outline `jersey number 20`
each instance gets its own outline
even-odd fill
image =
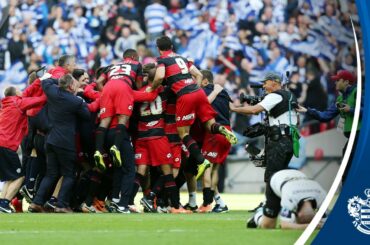
[[[147,103],[149,102],[144,102],[140,108],[140,112],[141,116],[156,115],[158,115],[162,113],[163,111],[162,104],[162,100],[160,96],[158,96],[153,102]]]

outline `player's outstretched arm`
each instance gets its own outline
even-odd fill
[[[190,70],[189,68],[190,73],[195,79],[198,85],[200,86],[203,79],[203,76],[201,72],[193,65],[191,65]]]
[[[151,91],[153,91],[158,88],[161,84],[165,76],[165,67],[163,66],[158,66],[156,70],[156,71],[153,83],[152,82],[152,87]]]
[[[247,115],[253,114],[257,114],[265,110],[260,104],[252,105],[254,106],[249,105],[245,105],[241,107],[237,107],[232,104],[228,104],[230,105],[230,110],[237,113]]]
[[[221,85],[217,84],[215,84],[214,87],[213,91],[207,96],[209,103],[211,103],[215,100],[217,96],[223,89],[223,87]]]

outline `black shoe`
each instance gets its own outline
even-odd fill
[[[20,193],[25,199],[28,203],[32,203],[32,201],[34,197],[33,192],[27,189],[26,185],[24,185],[19,191]]]
[[[129,208],[130,207],[124,207],[118,206],[117,210],[116,208],[116,213],[130,214],[131,212]]]
[[[264,206],[264,202],[261,202],[257,207],[251,210],[247,210],[249,211],[247,212],[254,213],[260,208]]]
[[[257,225],[254,220],[254,215],[248,219],[246,224],[246,228],[257,228]]]
[[[156,212],[156,210],[154,206],[154,201],[144,196],[141,200],[140,202],[144,207],[145,209],[146,207],[149,212],[154,212],[152,213]]]
[[[119,208],[118,204],[116,202],[112,201],[111,201],[107,208],[107,210],[111,213],[116,213],[118,208]]]
[[[229,211],[227,205],[226,205],[223,207],[222,207],[218,204],[216,204],[214,208],[212,210],[213,213],[225,213]]]
[[[11,209],[9,204],[3,203],[1,203],[0,206],[0,213],[13,213],[12,209]]]
[[[57,203],[57,199],[55,198],[53,198],[51,199],[44,204],[45,211],[46,209],[49,212],[54,212],[57,206],[56,207]]]
[[[198,206],[197,205],[193,207],[192,205],[191,207],[189,203],[187,203],[183,208],[187,210],[189,210],[193,212],[196,212],[198,208]]]
[[[216,212],[214,211],[220,207],[220,205],[218,204],[216,204],[212,210],[212,212]]]
[[[129,207],[122,207],[118,205],[118,203],[112,201],[108,207],[108,211],[111,213],[123,213],[128,214],[132,212],[130,210]]]
[[[155,194],[154,196],[152,195],[151,197],[149,194],[149,199],[154,200],[155,200],[155,205],[154,206],[154,201],[153,204],[154,207],[155,206],[159,207],[157,206],[165,207],[169,206],[168,202],[164,202],[166,201],[162,198],[156,198]]]

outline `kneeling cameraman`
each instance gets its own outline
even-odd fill
[[[292,93],[282,89],[282,80],[281,76],[275,73],[270,72],[265,75],[263,82],[263,87],[267,95],[258,104],[252,105],[245,105],[241,107],[230,106],[231,111],[243,114],[258,114],[264,111],[268,112],[268,120],[267,131],[265,134],[266,138],[265,149],[265,164],[266,168],[264,176],[264,180],[266,184],[266,188],[265,192],[266,200],[263,211],[264,216],[274,219],[278,216],[280,209],[276,208],[276,203],[280,203],[280,198],[273,192],[270,184],[270,180],[273,174],[281,170],[286,169],[293,155],[293,145],[290,126],[297,126],[297,113],[292,107],[292,102],[296,104],[296,99]]]

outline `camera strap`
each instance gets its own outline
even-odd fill
[[[291,92],[289,100],[289,121],[290,133],[292,138],[293,144],[293,152],[294,156],[298,158],[299,156],[300,146],[299,139],[300,137],[298,127],[297,129],[296,125],[292,125],[291,114],[292,109],[291,106],[293,98],[293,94]]]
[[[292,127],[291,112],[291,104],[293,97],[292,92],[289,99],[289,121],[290,131],[291,135],[293,132],[291,131],[293,131]]]

